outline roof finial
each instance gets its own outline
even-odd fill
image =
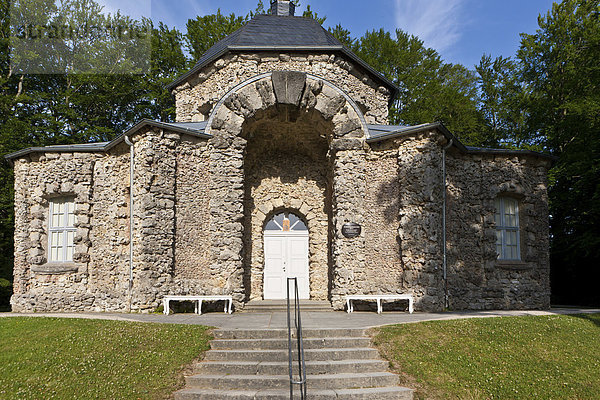
[[[274,15],[283,16],[294,16],[296,6],[294,1],[286,0],[272,0],[271,5],[270,14]]]

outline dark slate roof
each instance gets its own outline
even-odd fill
[[[56,145],[41,147],[34,147],[26,148],[10,154],[5,155],[5,159],[10,161],[29,154],[42,152],[46,153],[77,152],[102,152],[107,151],[124,141],[124,137],[132,135],[143,127],[154,127],[168,129],[175,132],[187,134],[204,138],[209,138],[210,136],[204,133],[206,122],[176,123],[166,123],[152,120],[144,119],[110,142],[101,142],[80,144],[62,145]]]
[[[390,89],[394,98],[398,91],[397,87],[380,73],[371,67],[343,45],[317,22],[313,19],[303,17],[267,15],[256,16],[238,30],[218,42],[205,53],[201,57],[192,69],[168,85],[167,89],[172,89],[184,81],[204,67],[228,52],[237,51],[311,51],[318,50],[342,53],[363,67],[377,79]]]
[[[429,131],[435,129],[442,133],[448,140],[452,140],[452,145],[464,153],[473,154],[477,153],[486,154],[511,155],[519,156],[530,155],[549,159],[555,161],[557,157],[547,154],[535,151],[527,150],[521,150],[501,149],[466,146],[441,123],[438,122],[434,123],[429,123],[413,126],[376,125],[368,125],[370,137],[366,142],[373,143],[415,133]]]
[[[25,155],[38,152],[104,152],[123,142],[125,136],[131,136],[143,127],[156,127],[207,139],[212,137],[205,133],[207,122],[166,123],[152,120],[144,119],[110,142],[103,142],[67,145],[58,145],[42,147],[31,147],[6,155],[5,158],[10,161]],[[529,155],[556,160],[556,157],[536,151],[483,148],[463,145],[442,123],[428,123],[415,126],[389,125],[378,125],[372,124],[368,125],[369,134],[368,143],[374,143],[419,132],[429,131],[435,129],[442,133],[448,140],[452,140],[453,146],[465,153],[473,154],[477,153],[486,154],[513,155],[519,156]]]

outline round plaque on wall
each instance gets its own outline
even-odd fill
[[[342,226],[342,234],[347,238],[354,238],[359,236],[361,232],[361,225],[360,225],[356,223],[347,223]]]

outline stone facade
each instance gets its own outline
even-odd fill
[[[466,156],[454,151],[448,159],[448,241],[449,289],[452,307],[459,309],[513,309],[546,308],[550,307],[548,206],[547,189],[547,172],[550,165],[548,161],[534,157],[510,157],[498,155]],[[517,198],[519,205],[521,252],[521,261],[497,261],[495,246],[496,234],[494,218],[495,198],[502,195]],[[473,238],[467,241],[465,237]]]
[[[228,53],[194,74],[174,90],[179,123],[205,121],[201,134],[175,124],[145,123],[126,133],[133,146],[134,174],[130,176],[130,147],[120,139],[103,151],[37,150],[15,156],[15,291],[12,301],[14,311],[152,311],[166,294],[195,295],[232,294],[237,308],[263,296],[264,247],[262,234],[266,223],[276,212],[289,211],[301,217],[308,226],[310,298],[330,301],[335,309],[343,309],[345,294],[412,293],[418,310],[441,311],[448,304],[452,309],[543,308],[549,307],[548,220],[546,174],[550,164],[547,158],[530,153],[468,150],[440,125],[375,138],[367,124],[386,124],[390,93],[357,66],[335,53]],[[71,196],[76,203],[76,228],[74,261],[64,264],[48,263],[48,201],[57,196]],[[497,261],[494,201],[499,196],[511,196],[519,201],[521,261]],[[358,223],[363,227],[359,237],[349,238],[341,234],[344,223]],[[446,244],[443,239],[444,193],[446,193]],[[444,249],[447,249],[447,283],[444,279]],[[130,192],[135,206],[130,211]],[[133,244],[128,240],[132,228]]]
[[[255,76],[274,71],[301,71],[328,80],[345,92],[358,104],[367,122],[374,124],[386,124],[388,119],[389,90],[374,81],[371,76],[351,61],[329,53],[248,53],[230,54],[218,59],[198,72],[185,83],[174,90],[178,120],[182,122],[193,122],[206,120],[216,104],[226,93],[237,85]]]

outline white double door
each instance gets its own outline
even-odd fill
[[[265,257],[264,276],[264,299],[287,299],[287,278],[297,277],[298,285],[299,299],[309,299],[309,273],[308,250],[308,231],[290,231],[286,232],[274,231],[264,231],[264,253]],[[294,287],[290,284],[290,296],[294,296]]]

